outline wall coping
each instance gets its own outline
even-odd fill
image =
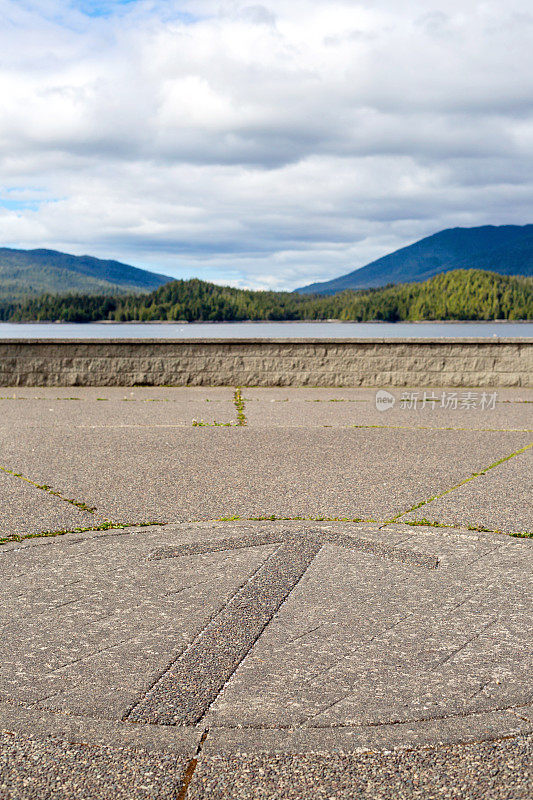
[[[246,338],[124,338],[0,338],[0,347],[4,344],[27,344],[48,345],[52,344],[117,345],[147,344],[194,345],[221,345],[274,344],[306,344],[315,345],[338,344],[387,344],[391,345],[420,344],[484,344],[488,345],[511,344],[526,344],[533,345],[533,337],[494,337],[422,337],[366,338],[362,337],[330,338],[270,338],[266,337]]]

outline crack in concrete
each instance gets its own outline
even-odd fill
[[[245,402],[242,396],[240,386],[235,389],[233,401],[237,412],[237,426],[247,426],[247,420],[245,414]]]
[[[187,590],[191,589],[195,589],[199,586],[204,585],[207,583],[211,583],[212,581],[211,579],[207,579],[207,580],[196,583],[182,587],[179,589],[164,593],[164,597],[169,597],[173,595],[177,595]]]
[[[471,700],[478,696],[489,684],[491,682],[492,678],[487,679],[489,680],[484,681],[481,685],[478,690],[477,690],[468,697],[469,700]]]
[[[312,633],[318,630],[323,627],[324,627],[324,623],[316,626],[292,638],[286,640],[285,645],[291,644],[306,637]]]
[[[52,674],[75,664],[83,662],[88,660],[104,652],[106,652],[135,639],[137,635],[133,635],[111,645],[99,649],[73,660],[66,662],[55,668],[50,670],[48,674]]]
[[[82,510],[95,515],[98,518],[102,519],[107,522],[111,520],[96,514],[96,507],[90,507],[85,502],[70,498],[65,497],[62,493],[45,484],[40,484],[23,475],[23,474],[0,465],[0,470],[7,474],[20,479],[40,490],[44,491],[49,494],[61,500],[77,507]]]
[[[215,420],[212,423],[206,422],[202,419],[201,420],[193,419],[192,424],[193,427],[243,427],[247,425],[247,420],[245,414],[245,400],[242,396],[240,387],[237,387],[234,392],[233,399],[233,403],[237,412],[236,417],[237,417],[236,421],[222,422]],[[158,426],[161,427],[171,427],[169,426]]]
[[[209,730],[207,727],[203,733],[198,745],[194,756],[188,764],[183,775],[183,781],[181,789],[176,799],[177,800],[185,800],[190,784],[194,775],[195,770],[205,742],[209,734]]]
[[[462,531],[492,533],[521,538],[533,538],[533,533],[527,531],[510,533],[497,529],[491,529],[486,527],[459,523],[445,523],[426,519],[416,520],[404,520],[399,518],[410,511],[405,511],[398,516],[388,520],[380,520],[372,518],[354,517],[337,517],[319,516],[315,517],[266,515],[250,517],[235,515],[216,518],[207,521],[217,522],[252,521],[302,521],[325,522],[359,523],[379,526],[377,530],[383,530],[391,525],[403,525],[413,527],[428,527],[450,529]],[[206,522],[206,520],[188,520],[189,523],[198,522]]]
[[[79,527],[71,529],[63,529],[55,531],[42,531],[37,533],[23,534],[12,534],[6,537],[0,538],[0,545],[12,543],[21,543],[28,540],[53,537],[76,533],[80,533],[95,532],[111,530],[122,530],[133,527],[140,527],[163,526],[168,524],[164,522],[150,521],[149,522],[117,523],[105,522],[98,526],[83,527]],[[76,540],[76,542],[84,541],[86,540]]]
[[[369,639],[359,645],[348,653],[344,654],[331,665],[325,669],[308,678],[304,683],[311,684],[319,678],[323,678],[325,675],[333,670],[344,660],[352,658],[354,654],[365,648],[369,645],[400,625],[406,620],[415,615],[414,612],[410,612],[395,623],[380,631]],[[325,708],[309,716],[305,722],[306,725],[312,719],[320,715],[335,705],[351,693],[351,689],[341,700],[337,700]]]
[[[456,431],[491,432],[533,432],[532,428],[477,428],[453,427],[449,426],[445,427],[431,426],[420,426],[410,425],[398,426],[369,424],[365,425],[361,424],[354,424],[343,426],[334,426],[340,429],[348,429],[352,428],[359,429],[372,429],[399,430]],[[319,427],[334,427],[328,425],[316,426]],[[305,426],[289,426],[296,427],[305,428]]]
[[[509,708],[511,709],[508,709],[510,713],[522,720],[526,722],[531,723],[531,718],[529,718],[518,713],[518,710],[514,708]],[[524,706],[521,708],[532,708],[529,706]]]
[[[321,715],[326,713],[344,700],[352,694],[353,690],[352,688],[346,692],[340,697],[331,702],[319,711],[309,716],[301,723],[300,727],[317,727],[310,724],[309,725],[310,721]],[[343,659],[339,659],[339,662],[335,662],[338,663]]]
[[[533,447],[533,442],[524,447],[496,461],[484,468],[480,471],[461,481],[455,485],[422,501],[405,511],[398,514],[384,525],[387,525],[397,521],[402,517],[417,510],[433,501],[441,498],[454,491],[464,485],[486,474],[491,470],[500,465],[524,453]]]
[[[501,551],[510,546],[506,541],[505,543],[492,548],[481,554],[473,558],[469,561],[463,561],[461,566],[465,567],[470,566],[500,551]]]
[[[441,666],[456,656],[460,652],[466,648],[469,644],[477,639],[490,627],[498,621],[498,617],[495,617],[486,625],[478,632],[471,637],[459,647],[452,651],[448,656],[432,665],[431,670]]]

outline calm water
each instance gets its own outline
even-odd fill
[[[533,323],[493,322],[489,323],[368,323],[310,322],[254,322],[250,323],[195,323],[191,324],[175,323],[118,323],[114,324],[100,323],[83,324],[61,323],[0,323],[0,338],[162,338],[265,338],[286,337],[309,338],[339,338],[352,337],[375,338],[422,337],[533,337]]]

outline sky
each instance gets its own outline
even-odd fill
[[[289,289],[340,275],[446,227],[533,223],[533,9],[530,0],[368,0],[353,2],[330,0],[128,0],[0,0],[0,246],[28,248],[45,247],[119,260],[179,278],[195,277],[241,287]]]

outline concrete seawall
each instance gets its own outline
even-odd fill
[[[126,340],[106,339],[0,339],[0,386],[110,386],[115,385],[294,386],[343,387],[357,386],[504,387],[524,387],[533,385],[533,339],[522,338],[356,339],[291,339],[130,339]]]

